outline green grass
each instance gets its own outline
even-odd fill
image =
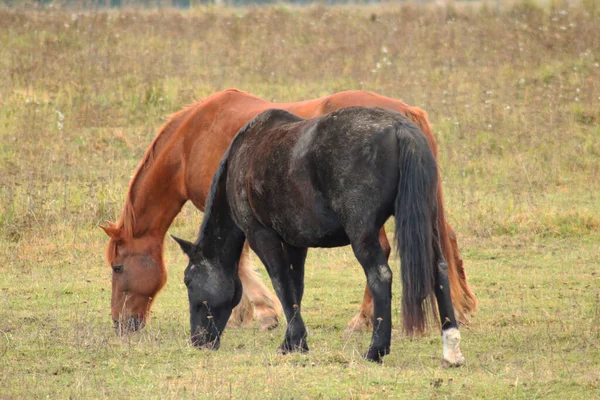
[[[188,11],[106,11],[0,9],[0,324],[0,397],[13,398],[224,398],[597,398],[600,391],[600,161],[600,14],[593,1],[571,6],[555,0],[543,8],[527,1],[510,7],[451,5],[445,7],[387,6],[296,9],[282,6],[248,10],[196,9]],[[455,370],[440,369],[441,341],[436,332],[410,341],[399,332],[399,281],[394,287],[394,332],[391,354],[380,367],[361,360],[371,334],[344,336],[345,325],[358,309],[365,279],[349,249],[311,250],[308,258],[304,311],[309,330],[309,355],[279,356],[275,350],[283,336],[283,327],[270,332],[236,328],[227,330],[219,352],[197,351],[188,344],[187,294],[182,280],[185,258],[172,242],[165,245],[170,278],[155,304],[150,324],[140,334],[120,337],[113,332],[110,319],[110,271],[103,258],[106,237],[96,224],[118,217],[129,180],[139,160],[167,115],[196,100],[226,87],[236,87],[271,100],[290,101],[311,98],[346,89],[362,88],[398,98],[427,110],[438,142],[448,217],[456,229],[469,280],[480,300],[480,311],[462,331],[466,367]],[[202,215],[188,204],[170,229],[173,234],[190,239],[195,237]],[[393,270],[398,277],[398,260],[393,260]]]

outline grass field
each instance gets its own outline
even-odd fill
[[[554,1],[540,9],[530,0],[511,6],[453,4],[446,6],[312,7],[300,9],[278,6],[261,9],[193,9],[187,12],[138,10],[86,12],[64,9],[0,9],[0,398],[523,398],[600,399],[600,5],[591,0],[579,2]],[[168,114],[213,92],[235,86],[270,100],[288,101],[312,98],[347,89],[368,89],[427,109],[438,141],[448,217],[456,229],[469,280],[480,300],[480,311],[462,331],[466,367],[452,370],[440,369],[441,341],[437,332],[410,341],[395,327],[391,354],[380,367],[363,361],[360,356],[368,344],[371,333],[345,336],[343,330],[362,298],[364,275],[348,248],[309,252],[304,310],[312,353],[280,357],[275,350],[285,330],[229,329],[218,352],[199,351],[190,347],[187,295],[182,279],[186,261],[174,242],[165,244],[170,279],[155,303],[152,321],[139,335],[115,336],[110,317],[110,271],[102,258],[107,237],[96,225],[119,216],[129,180],[141,156]],[[188,204],[169,231],[188,240],[195,237],[202,215]],[[394,326],[399,327],[400,284],[394,283]],[[398,260],[392,264],[397,278]]]

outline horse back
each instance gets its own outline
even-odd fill
[[[281,110],[270,110],[260,115],[240,132],[232,144],[227,182],[228,199],[237,224],[246,232],[258,224],[275,229],[286,242],[299,247],[332,247],[349,244],[343,221],[344,215],[349,211],[366,215],[376,224],[382,224],[392,213],[398,174],[395,125],[400,121],[410,123],[400,113],[380,108],[353,107],[339,110],[325,116],[304,120]]]
[[[437,156],[437,145],[432,133],[432,130],[428,120],[427,112],[418,107],[411,106],[401,101],[364,90],[354,90],[352,91],[345,91],[328,96],[320,100],[320,105],[315,115],[320,115],[332,112],[338,109],[357,106],[370,107],[380,107],[399,112],[408,118],[419,127],[425,136],[435,156]]]

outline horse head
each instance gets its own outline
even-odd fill
[[[112,270],[112,282],[111,313],[115,328],[120,332],[133,332],[143,328],[147,320],[150,308],[155,296],[166,282],[166,272],[162,257],[162,240],[155,240],[148,236],[141,238],[128,237],[121,227],[109,221],[108,226],[100,226],[110,238],[107,246],[106,257],[108,263]]]
[[[201,246],[176,237],[172,236],[189,259],[189,263],[185,270],[184,281],[188,289],[188,294],[190,311],[191,343],[198,348],[218,349],[220,345],[220,336],[225,327],[234,307],[239,303],[242,293],[241,283],[237,274],[228,274],[214,257],[207,257],[201,250]]]

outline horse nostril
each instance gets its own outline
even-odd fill
[[[143,328],[145,324],[144,320],[138,318],[130,317],[128,321],[128,328],[133,332],[135,332]]]

